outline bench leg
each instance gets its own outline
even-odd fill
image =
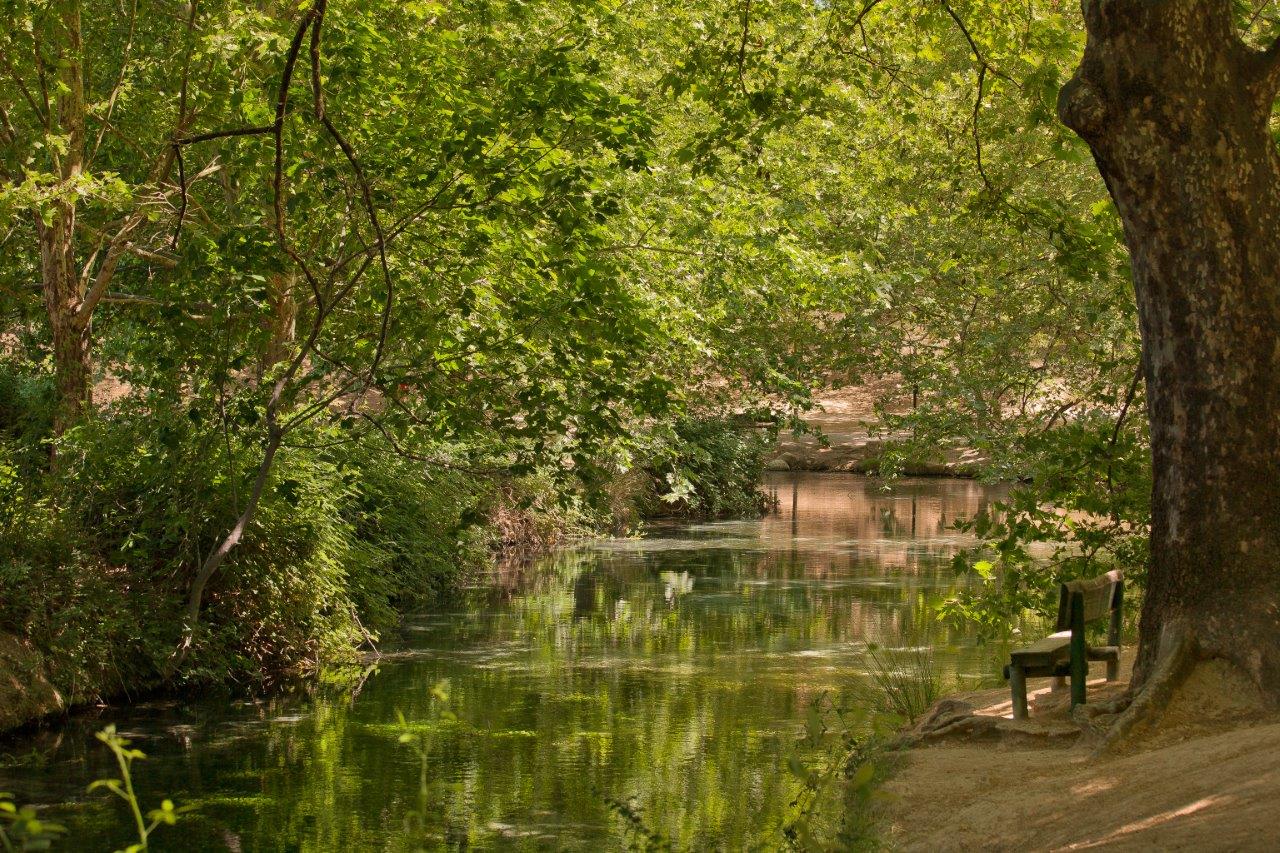
[[[1086,682],[1088,669],[1085,634],[1084,605],[1083,593],[1073,592],[1070,599],[1070,623],[1071,627],[1070,656],[1071,709],[1086,703]]]
[[[1028,719],[1028,712],[1026,677],[1024,668],[1018,664],[1011,664],[1009,674],[1012,698],[1013,719]]]
[[[1107,660],[1106,679],[1109,682],[1118,680],[1119,674],[1119,660],[1118,656],[1116,658]]]
[[[1052,690],[1056,692],[1065,689],[1067,685],[1065,676],[1053,676]]]

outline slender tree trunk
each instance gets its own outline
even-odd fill
[[[271,313],[267,319],[269,337],[260,362],[259,378],[268,374],[272,367],[288,358],[292,353],[296,337],[297,302],[294,296],[294,288],[297,283],[297,273],[292,271],[272,275],[269,280],[268,293],[268,305]]]
[[[54,416],[55,434],[60,435],[69,426],[77,421],[91,401],[91,380],[90,323],[80,321],[82,293],[74,256],[74,233],[75,210],[73,204],[59,204],[50,224],[39,223],[38,230],[41,254],[42,286],[45,306],[51,327],[55,377],[56,406]]]
[[[66,149],[58,154],[57,170],[61,181],[61,194],[47,220],[38,217],[37,226],[41,258],[42,288],[51,329],[56,382],[55,434],[59,435],[79,418],[90,403],[92,390],[91,333],[88,313],[83,311],[84,291],[75,254],[77,185],[84,166],[85,134],[85,113],[80,12],[79,2],[70,1],[60,4],[61,44],[58,65],[60,88],[57,98],[55,131],[65,137]]]
[[[271,473],[276,455],[281,445],[284,435],[274,420],[274,414],[268,413],[269,427],[262,460],[259,465],[253,484],[240,515],[231,529],[218,545],[202,563],[190,587],[186,609],[183,636],[179,646],[170,657],[164,669],[165,679],[172,678],[189,653],[194,640],[200,617],[204,591],[208,583],[231,552],[237,547],[249,525],[253,520]]]
[[[1058,109],[1064,122],[1088,142],[1121,216],[1130,253],[1141,329],[1154,470],[1151,558],[1134,683],[1140,690],[1179,668],[1167,665],[1167,656],[1191,648],[1196,658],[1227,658],[1252,678],[1272,704],[1280,700],[1280,339],[1280,158],[1267,128],[1280,76],[1276,56],[1246,47],[1235,32],[1229,0],[1084,0],[1088,44],[1077,75],[1062,90]]]

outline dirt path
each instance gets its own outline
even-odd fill
[[[1064,850],[1087,849],[1140,850],[1280,850],[1280,722],[1204,737],[1108,761],[1090,762],[1082,750],[1004,749],[987,746],[933,746],[914,750],[903,769],[885,788],[896,797],[889,838],[904,850]]]
[[[1232,851],[1280,849],[1280,718],[1259,715],[1256,706],[1227,691],[1231,680],[1211,671],[1189,681],[1155,730],[1120,757],[1093,759],[1083,743],[1061,747],[1064,738],[1008,737],[1016,725],[999,721],[1003,736],[988,727],[981,740],[945,741],[911,750],[884,789],[890,795],[885,816],[890,845],[904,850],[937,851],[986,850],[1075,850],[1079,849]],[[1032,718],[1036,726],[1051,728],[1069,722],[1060,706]],[[993,703],[976,711],[998,716],[1007,703],[1000,691],[984,695]],[[1206,713],[1206,700],[1211,700],[1214,710]]]

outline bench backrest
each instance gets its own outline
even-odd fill
[[[1070,600],[1073,593],[1081,593],[1084,606],[1084,622],[1087,623],[1111,616],[1113,625],[1111,644],[1118,643],[1120,609],[1123,601],[1123,571],[1117,569],[1095,578],[1061,583],[1056,631],[1070,630]]]

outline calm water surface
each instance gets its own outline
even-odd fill
[[[138,765],[140,793],[149,808],[164,796],[199,807],[177,827],[157,830],[155,850],[331,851],[457,848],[620,849],[627,841],[604,799],[633,800],[650,826],[689,849],[775,848],[796,784],[784,767],[812,701],[865,683],[867,643],[900,648],[927,641],[946,677],[974,683],[993,678],[999,650],[933,624],[932,609],[956,587],[947,559],[966,541],[949,527],[999,495],[977,483],[948,480],[904,480],[888,491],[874,481],[847,475],[773,475],[780,512],[760,520],[656,527],[645,538],[596,542],[484,578],[447,611],[409,618],[392,652],[360,683],[256,702],[151,703],[80,720],[10,750],[40,749],[48,758],[41,766],[0,770],[0,786],[23,801],[58,804],[50,811],[73,829],[62,849],[111,850],[128,843],[125,813],[101,793],[84,794],[88,781],[112,774],[110,758],[90,733],[112,721],[150,756]],[[428,745],[427,798],[421,799],[419,756],[398,741],[397,710]],[[441,718],[429,688],[447,678],[453,719]]]

